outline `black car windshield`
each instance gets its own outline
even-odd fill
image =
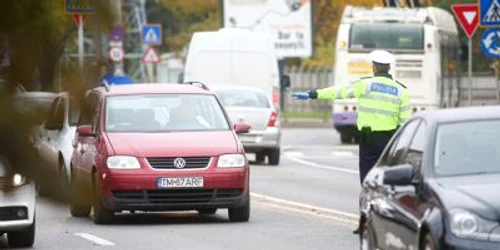
[[[107,97],[105,116],[105,130],[108,132],[154,132],[191,131],[206,131],[229,130],[229,125],[225,117],[221,107],[214,96],[210,95],[192,94],[145,94],[143,95],[129,95],[113,96]]]
[[[242,107],[263,108],[270,108],[270,103],[268,97],[263,93],[259,91],[248,90],[244,89],[225,89],[223,90],[216,90],[217,95],[221,100],[224,106],[231,107]]]
[[[475,121],[444,124],[439,126],[436,140],[434,165],[436,174],[441,177],[451,176],[470,175],[494,173],[500,173],[500,120],[483,120],[481,121]]]

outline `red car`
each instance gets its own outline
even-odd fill
[[[251,127],[246,124],[231,124],[227,114],[216,95],[201,83],[201,87],[194,84],[136,84],[129,85],[95,88],[87,94],[85,106],[82,111],[73,145],[74,149],[71,164],[71,184],[72,190],[71,215],[77,217],[89,217],[90,207],[94,208],[94,223],[99,224],[112,222],[116,213],[124,211],[147,211],[196,210],[201,214],[214,214],[218,208],[228,208],[229,220],[234,221],[248,221],[250,214],[249,183],[249,164],[242,145],[237,136],[238,133],[247,133]]]

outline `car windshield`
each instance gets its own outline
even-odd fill
[[[225,117],[221,107],[214,96],[210,95],[192,94],[146,94],[142,95],[127,95],[107,97],[106,107],[105,130],[108,132],[156,132],[189,131],[206,131],[229,130],[229,125]]]
[[[263,108],[270,108],[270,105],[268,97],[260,91],[247,90],[239,89],[233,89],[229,90],[215,90],[218,96],[222,102],[224,106],[231,107],[242,107]]]
[[[419,51],[423,51],[424,45],[424,40],[423,25],[384,23],[366,24],[353,24],[350,33],[349,49],[353,51],[370,51],[374,49],[386,49],[396,51],[406,51],[410,50]]]
[[[444,124],[439,126],[437,134],[435,150],[435,171],[438,176],[442,177],[451,176],[470,175],[494,173],[500,173],[500,129],[500,120],[485,120],[481,121],[476,121],[457,123]]]

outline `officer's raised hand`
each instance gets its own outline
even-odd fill
[[[310,95],[309,92],[294,92],[296,93],[292,93],[292,97],[299,100],[303,100],[310,99]]]

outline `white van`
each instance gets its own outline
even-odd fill
[[[202,82],[209,87],[235,87],[235,86],[256,88],[268,93],[272,99],[274,105],[279,109],[280,104],[279,100],[281,88],[286,88],[290,86],[290,81],[288,76],[284,75],[280,77],[278,62],[272,41],[267,35],[243,29],[231,28],[222,28],[217,31],[199,32],[194,33],[191,40],[184,69],[184,73],[179,81],[184,82],[188,82],[195,81]]]
[[[199,32],[195,33],[191,40],[183,75],[178,81],[183,82],[202,82],[219,94],[232,121],[248,123],[251,127],[250,132],[239,137],[247,153],[255,153],[257,162],[263,162],[267,157],[269,165],[278,165],[280,160],[281,138],[281,130],[279,122],[280,98],[280,90],[290,86],[290,78],[285,75],[281,76],[277,59],[272,41],[267,35],[242,29],[224,28],[217,31]]]

